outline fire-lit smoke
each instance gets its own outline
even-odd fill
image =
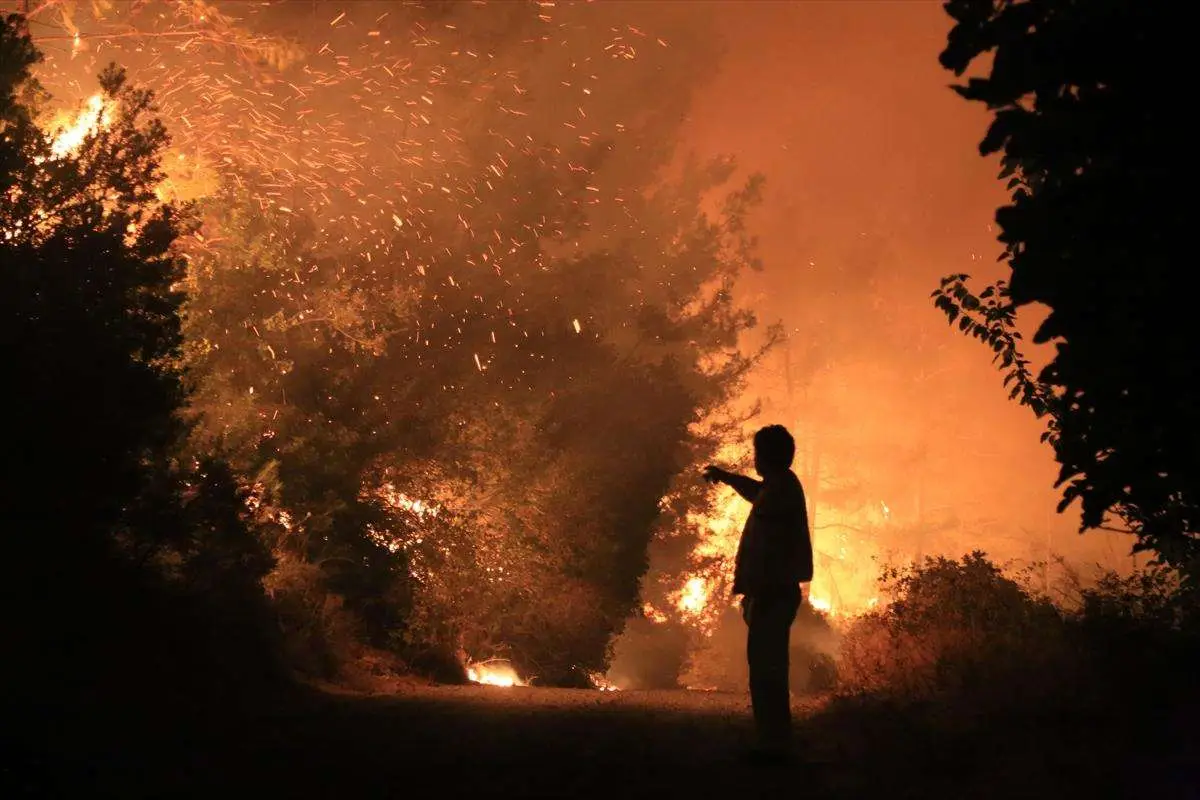
[[[1078,570],[1127,567],[1128,540],[1101,532],[1077,533],[1076,509],[1057,515],[1056,464],[1039,437],[1042,425],[1025,409],[1012,404],[986,349],[957,333],[930,306],[929,294],[943,274],[966,271],[985,279],[999,276],[993,216],[1006,197],[996,164],[979,157],[977,145],[987,129],[988,116],[947,88],[951,78],[937,62],[951,23],[938,4],[766,3],[706,5],[724,33],[727,45],[719,73],[692,106],[682,151],[737,153],[742,169],[767,175],[766,203],[752,220],[766,268],[742,280],[741,294],[763,321],[781,321],[785,338],[751,375],[738,412],[761,402],[760,414],[743,431],[745,444],[761,424],[784,423],[798,440],[795,470],[805,485],[812,517],[816,572],[807,602],[834,615],[852,615],[888,601],[878,593],[882,568],[933,555],[957,556],[978,548],[1015,569],[1043,561],[1047,587],[1058,556]],[[646,605],[642,621],[663,632],[675,618],[706,640],[720,614],[728,609],[732,556],[749,505],[724,490],[711,517],[693,523],[701,542],[682,558],[668,541],[657,547],[651,570],[666,581],[666,600]],[[616,647],[625,664],[655,662],[664,641],[636,629]],[[746,447],[720,456],[727,468],[746,463]],[[744,639],[730,637],[730,661],[736,663]],[[1039,314],[1031,309],[1023,324],[1027,341]]]
[[[876,583],[879,556],[878,543],[872,533],[888,523],[890,514],[886,503],[880,501],[878,509],[869,507],[852,512],[828,509],[820,527],[813,534],[814,560],[820,566],[805,593],[808,603],[817,610],[835,615],[852,616],[875,607],[879,601]],[[679,617],[708,634],[717,615],[732,604],[728,581],[732,573],[741,531],[751,506],[731,489],[721,487],[715,514],[696,520],[699,539],[691,554],[692,562],[706,566],[684,575],[678,589],[669,595]]]
[[[506,192],[512,163],[531,147],[597,146],[628,131],[627,122],[608,112],[632,87],[603,80],[595,62],[652,62],[672,57],[671,41],[646,29],[659,17],[683,19],[685,14],[667,10],[629,12],[546,2],[522,4],[465,4],[449,17],[441,9],[387,2],[250,4],[196,0],[158,0],[131,4],[39,3],[30,10],[30,28],[47,55],[38,77],[59,99],[77,98],[110,59],[128,68],[132,83],[152,89],[173,141],[173,161],[183,160],[209,190],[217,178],[252,187],[253,200],[265,209],[317,219],[341,245],[360,240],[360,257],[370,259],[393,226],[429,236],[455,203],[478,204],[480,195]],[[592,204],[624,204],[618,181],[591,181]],[[495,142],[487,160],[463,170],[479,156],[469,132],[481,125]],[[571,102],[536,105],[543,84],[570,88]],[[545,65],[531,87],[515,77],[533,62]],[[458,254],[472,263],[496,261],[498,256],[481,245],[478,252]],[[604,35],[581,47],[576,32],[583,24]],[[479,47],[478,30],[491,26],[492,47]],[[568,319],[578,332],[587,322],[576,311]],[[470,230],[482,242],[496,231]],[[0,10],[22,10],[18,3],[0,3]],[[198,191],[187,186],[179,191],[194,198]]]
[[[601,82],[590,65],[605,59],[707,75],[714,62],[700,57],[683,65],[675,36],[695,36],[683,17],[703,17],[727,39],[717,73],[689,105],[678,153],[736,154],[743,169],[767,175],[767,201],[752,220],[766,269],[743,280],[737,290],[763,322],[780,321],[787,337],[753,371],[735,413],[761,401],[762,412],[721,457],[727,466],[745,462],[747,442],[756,424],[785,423],[797,438],[796,470],[808,492],[817,568],[807,602],[836,616],[857,614],[881,602],[875,582],[883,566],[929,555],[984,549],[999,560],[1042,561],[1061,553],[1077,563],[1119,564],[1127,543],[1099,533],[1076,537],[1073,517],[1055,515],[1055,464],[1038,439],[1039,423],[1009,401],[985,350],[949,329],[927,299],[940,276],[953,271],[995,275],[993,213],[1004,197],[994,164],[977,157],[987,118],[946,88],[949,78],[936,62],[950,24],[938,4],[778,3],[692,5],[682,16],[674,4],[596,4],[615,17],[589,49],[564,54],[567,32],[583,6],[537,3],[538,35],[497,36],[494,51],[476,51],[456,24],[412,17],[400,3],[218,4],[165,2],[115,6],[108,20],[72,18],[82,4],[39,4],[31,29],[49,51],[40,78],[65,103],[83,101],[50,121],[56,156],[70,152],[111,118],[92,77],[111,58],[130,66],[133,81],[155,90],[172,138],[160,199],[196,199],[227,182],[251,188],[254,202],[277,214],[313,218],[324,235],[365,264],[388,255],[393,230],[433,240],[443,220],[451,221],[444,264],[405,264],[435,292],[455,287],[455,271],[468,268],[502,269],[505,255],[547,233],[536,229],[521,243],[467,222],[480,197],[500,195],[515,210],[526,201],[506,178],[535,137],[551,149],[621,140],[632,121],[613,97],[634,97],[640,115],[677,107],[681,100],[666,89],[648,94],[631,71],[626,84]],[[686,554],[652,555],[652,570],[672,577],[663,597],[645,598],[644,618],[661,627],[674,619],[705,635],[732,603],[728,583],[747,504],[723,488],[712,513],[689,521],[697,542]],[[592,208],[622,210],[639,164],[615,160],[602,170],[571,162],[568,169],[585,177]],[[435,518],[439,505],[384,486],[376,490],[419,531]],[[483,127],[494,146],[480,162],[468,151],[466,131]],[[519,685],[519,676],[472,663],[475,681]],[[446,355],[488,371],[486,350],[462,345]],[[562,323],[579,335],[589,331],[586,309],[563,309]],[[538,91],[570,87],[573,102],[537,107]],[[515,69],[536,59],[543,68],[532,88],[513,79]],[[393,532],[376,532],[391,551],[406,546]]]
[[[819,525],[811,532],[816,566],[814,581],[806,587],[805,599],[812,608],[832,616],[854,616],[876,607],[880,601],[877,579],[882,556],[880,541],[892,521],[890,507],[882,500],[875,504],[865,504],[854,509],[822,507]],[[715,490],[717,496],[712,513],[689,520],[696,533],[696,543],[689,556],[692,566],[677,579],[678,586],[666,596],[679,619],[704,636],[711,636],[721,614],[736,602],[729,591],[740,535],[751,506],[730,488],[723,486]],[[747,453],[745,447],[730,447],[725,453],[731,460],[745,462]],[[667,615],[648,604],[645,615],[662,623],[668,619]],[[890,554],[889,564],[903,558],[897,554]]]

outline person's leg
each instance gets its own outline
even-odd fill
[[[772,597],[764,620],[766,629],[763,658],[766,663],[763,676],[766,708],[762,731],[767,745],[775,747],[786,745],[791,736],[791,722],[789,680],[789,650],[790,628],[796,614],[797,602],[787,593]]]
[[[785,747],[791,735],[791,722],[789,680],[789,640],[790,628],[798,609],[799,597],[787,592],[757,599],[750,620],[748,636],[748,653],[752,705],[760,745],[772,748]]]
[[[749,670],[749,685],[754,723],[759,741],[763,740],[765,720],[768,714],[769,679],[767,677],[769,670],[769,631],[762,614],[766,609],[759,605],[762,601],[757,599],[752,611],[747,620],[748,627],[747,640],[747,658]]]

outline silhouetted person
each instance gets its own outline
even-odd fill
[[[704,477],[710,482],[725,482],[752,505],[738,546],[733,593],[742,596],[742,614],[748,626],[747,652],[751,698],[759,745],[754,754],[770,759],[785,758],[791,734],[791,720],[789,686],[789,634],[801,600],[801,585],[813,578],[813,558],[804,491],[797,476],[791,470],[795,449],[794,439],[782,425],[772,425],[759,430],[754,437],[755,468],[762,480],[731,473],[713,465],[706,466]]]

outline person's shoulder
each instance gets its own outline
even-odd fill
[[[806,495],[800,480],[790,469],[783,484],[785,493],[788,500],[789,505],[804,506],[807,504]]]
[[[797,476],[790,470],[786,473],[774,477],[765,483],[755,503],[755,507],[760,511],[786,512],[804,503],[804,494]]]

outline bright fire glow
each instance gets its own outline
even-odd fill
[[[525,685],[511,665],[506,662],[498,661],[489,661],[472,664],[467,666],[467,676],[470,681],[483,685],[506,687],[521,686]]]
[[[113,123],[114,102],[98,92],[87,99],[82,109],[76,112],[59,110],[44,128],[51,136],[51,154],[55,160],[76,154],[87,138],[109,127]],[[197,153],[190,158],[182,152],[170,151],[162,162],[163,171],[161,183],[153,188],[160,202],[183,202],[200,199],[215,191],[220,181],[216,171]]]
[[[381,485],[375,491],[375,496],[396,510],[402,511],[412,516],[420,524],[437,517],[441,511],[441,507],[420,498],[415,498],[397,490],[394,485],[389,482]],[[379,530],[369,526],[367,532],[371,539],[392,553],[400,552],[408,545],[420,545],[423,539],[419,536],[407,540],[390,530]]]
[[[709,597],[709,588],[706,581],[703,577],[694,576],[688,579],[676,602],[678,609],[686,615],[691,616],[701,615],[708,603]]]
[[[879,601],[876,582],[879,566],[874,559],[879,555],[871,531],[892,522],[892,509],[881,499],[853,512],[822,505],[817,510],[816,529],[813,536],[815,567],[814,581],[804,589],[809,605],[819,612],[838,617],[856,616],[875,608]],[[719,487],[713,513],[690,520],[701,537],[691,555],[696,568],[684,576],[682,586],[668,596],[675,611],[684,621],[705,633],[710,632],[718,615],[735,601],[722,589],[731,577],[741,531],[750,506],[728,487]],[[724,453],[725,461],[735,462],[739,453]]]
[[[599,673],[589,673],[589,678],[596,689],[602,691],[620,691],[620,687],[614,683],[610,682],[606,677]]]
[[[383,500],[394,508],[408,512],[422,521],[428,518],[436,518],[441,511],[440,507],[422,499],[411,497],[403,492],[397,491],[393,484],[386,483],[379,487],[379,495]]]
[[[54,157],[59,158],[74,152],[79,148],[88,136],[93,135],[111,123],[112,112],[111,103],[106,103],[102,94],[95,94],[88,99],[83,110],[76,114],[67,124],[65,119],[58,119],[51,127],[56,130],[50,149]]]
[[[643,606],[643,613],[645,617],[655,624],[663,624],[669,622],[669,617],[650,603],[646,602]]]
[[[828,598],[824,597],[809,596],[809,604],[815,609],[822,612],[830,612],[832,609],[832,604]]]

